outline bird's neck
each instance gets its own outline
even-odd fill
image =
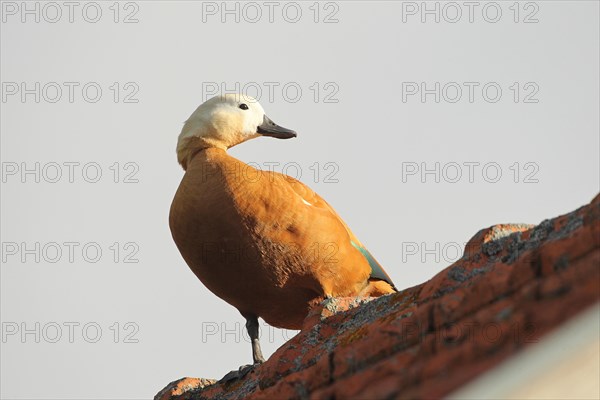
[[[180,163],[185,170],[188,170],[193,160],[198,158],[199,154],[209,155],[226,154],[227,146],[226,146],[220,142],[208,139],[195,137],[187,139],[183,145],[181,150],[178,150],[178,157]]]
[[[189,172],[203,168],[202,166],[207,164],[218,165],[223,164],[227,164],[231,162],[235,159],[228,154],[225,149],[217,147],[207,147],[205,148],[196,149],[194,153],[190,155],[189,162],[188,160],[186,171]]]
[[[187,180],[193,182],[193,186],[197,188],[209,188],[214,186],[221,189],[224,183],[231,190],[244,185],[248,180],[247,176],[254,177],[253,173],[254,168],[229,155],[225,150],[212,147],[201,150],[191,159],[185,174]]]

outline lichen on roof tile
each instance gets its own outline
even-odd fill
[[[234,384],[187,378],[172,383],[157,395],[156,400],[311,398],[377,399],[382,398],[441,398],[529,346],[588,306],[598,302],[600,296],[600,194],[589,204],[563,216],[543,221],[537,226],[522,224],[502,224],[481,230],[470,240],[462,258],[423,284],[374,299],[345,298],[329,299],[311,311],[302,330],[280,348],[263,364]]]

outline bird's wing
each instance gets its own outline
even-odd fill
[[[394,284],[389,276],[378,262],[354,234],[343,220],[331,206],[321,197],[317,193],[301,182],[284,174],[285,179],[296,194],[301,197],[304,203],[308,205],[326,210],[334,216],[343,226],[349,235],[351,245],[358,250],[368,262],[371,269],[370,278],[382,280],[390,284],[393,288],[397,290]]]

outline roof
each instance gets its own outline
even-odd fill
[[[512,355],[530,346],[583,310],[597,303],[600,297],[600,194],[590,204],[568,214],[544,221],[536,226],[517,224],[496,225],[480,231],[468,242],[463,257],[423,284],[375,299],[341,298],[327,300],[309,314],[300,333],[283,345],[263,364],[240,380],[225,384],[206,379],[184,378],[171,383],[156,396],[157,400],[207,399],[338,398],[440,398],[450,394],[486,371],[492,370]]]

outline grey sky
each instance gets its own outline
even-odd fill
[[[251,96],[262,90],[261,104],[274,121],[299,133],[296,140],[257,139],[230,150],[235,157],[299,177],[331,203],[391,275],[399,289],[422,283],[455,260],[458,249],[480,229],[496,223],[519,222],[536,223],[586,204],[599,190],[599,6],[593,1],[484,2],[470,11],[461,1],[455,9],[436,2],[426,3],[440,14],[421,14],[420,2],[383,2],[277,3],[269,23],[268,6],[228,3],[234,13],[221,15],[221,2],[145,2],[77,3],[69,23],[69,9],[60,2],[57,9],[33,2],[27,4],[40,15],[22,13],[21,2],[2,2],[1,53],[2,262],[1,287],[2,352],[0,383],[2,399],[125,399],[149,398],[170,381],[185,376],[217,378],[252,359],[239,313],[203,287],[182,260],[170,236],[167,219],[170,203],[183,173],[176,160],[175,143],[183,122],[215,88],[235,89],[237,83]],[[285,341],[285,331],[264,329],[262,341],[266,357]],[[34,173],[22,175],[22,168],[34,169],[39,162],[39,184]],[[103,335],[94,342],[98,326]],[[21,337],[23,327],[33,332]],[[424,168],[439,172],[421,174]],[[22,99],[22,89],[32,89]]]

